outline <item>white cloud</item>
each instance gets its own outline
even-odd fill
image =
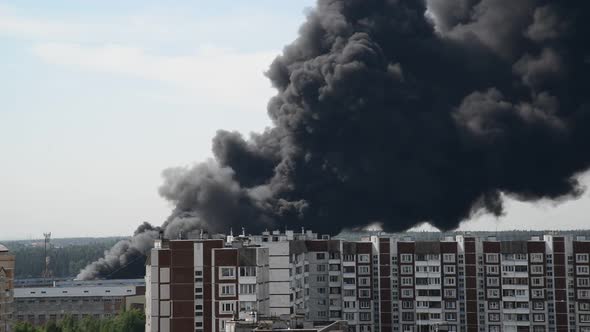
[[[104,74],[107,73],[163,82],[171,85],[176,89],[189,95],[194,99],[199,99],[206,104],[234,107],[243,106],[261,106],[274,92],[263,73],[278,52],[239,53],[230,50],[211,47],[205,47],[190,55],[169,56],[151,54],[142,49],[117,45],[91,46],[68,43],[41,43],[33,47],[33,53],[49,64],[68,66]]]

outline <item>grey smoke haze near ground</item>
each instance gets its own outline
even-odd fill
[[[274,126],[247,139],[236,133],[221,130],[212,142],[215,159],[187,168],[166,169],[160,194],[176,207],[162,227],[171,237],[201,228],[216,233],[243,227],[252,232],[274,228],[307,226],[326,234],[379,222],[386,231],[400,231],[427,220],[440,229],[452,229],[476,212],[503,213],[501,193],[527,202],[542,199],[560,200],[578,196],[582,190],[574,177],[588,168],[590,160],[589,47],[587,42],[590,4],[584,1],[496,0],[320,0],[300,30],[300,35],[272,64],[267,74],[278,93],[267,105]],[[105,261],[94,263],[81,277],[104,275],[144,250],[131,244],[116,247]],[[158,232],[151,230],[146,233],[148,238]]]

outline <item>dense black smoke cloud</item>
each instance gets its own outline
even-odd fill
[[[216,233],[243,227],[252,232],[274,228],[305,226],[326,234],[378,222],[388,231],[401,231],[426,220],[442,229],[452,229],[476,212],[503,213],[501,193],[525,201],[562,199],[579,195],[582,189],[575,176],[588,169],[590,161],[590,45],[587,41],[590,24],[590,2],[581,0],[561,1],[526,0],[319,0],[316,8],[310,12],[298,38],[273,62],[267,74],[278,94],[267,105],[274,126],[247,139],[236,133],[221,130],[213,140],[214,159],[191,168],[166,169],[160,194],[176,207],[163,228],[174,226],[184,232],[204,228]]]

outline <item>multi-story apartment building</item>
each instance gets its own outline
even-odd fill
[[[142,306],[142,301],[136,300],[144,298],[145,288],[143,280],[130,279],[132,280],[107,280],[85,281],[59,281],[48,287],[24,287],[16,288],[14,292],[14,307],[15,311],[13,317],[15,321],[26,322],[40,326],[50,321],[58,321],[69,315],[76,319],[81,319],[85,317],[90,317],[99,319],[111,317],[116,315],[126,308]]]
[[[566,234],[531,236],[517,236],[513,233],[500,233],[494,237],[481,237],[464,234],[444,237],[440,240],[424,240],[402,236],[372,236],[378,266],[378,292],[375,299],[380,313],[374,325],[381,331],[414,331],[521,332],[585,332],[590,331],[590,268],[588,258],[590,254],[590,238]]]
[[[349,331],[360,332],[378,331],[387,332],[459,331],[468,332],[590,332],[590,238],[573,233],[534,234],[523,232],[507,232],[494,234],[416,233],[396,235],[378,234],[358,240],[335,239],[308,232],[275,231],[253,236],[229,237],[225,240],[194,240],[158,241],[151,254],[147,278],[148,284],[147,331],[223,331],[228,321],[265,319],[323,323],[346,320]]]
[[[10,332],[13,319],[13,306],[14,278],[15,258],[4,245],[0,245],[0,332]]]
[[[269,314],[269,260],[268,249],[257,246],[243,246],[237,242],[235,247],[225,246],[225,240],[206,239],[204,240],[158,240],[152,250],[146,272],[146,331],[225,331],[225,323],[236,318],[252,319],[261,314]]]
[[[146,312],[146,331],[224,331],[227,322],[235,319],[254,320],[261,319],[289,319],[300,316],[300,321],[328,322],[347,319],[351,330],[371,331],[373,318],[372,295],[372,244],[368,242],[350,242],[326,239],[318,240],[316,234],[309,232],[298,234],[288,231],[284,233],[268,232],[255,236],[228,237],[226,241],[217,239],[157,241],[147,268],[146,279],[148,285]]]

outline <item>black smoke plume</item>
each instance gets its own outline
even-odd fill
[[[235,132],[219,131],[213,142],[214,159],[189,168],[166,169],[160,194],[176,207],[162,229],[189,232],[203,227],[212,232],[224,232],[244,226],[249,231],[304,226],[326,234],[378,222],[388,231],[400,231],[427,220],[440,229],[452,229],[476,212],[503,214],[502,194],[524,201],[576,197],[582,190],[575,176],[588,169],[590,161],[590,2],[583,0],[556,1],[530,0],[320,0],[301,28],[299,37],[277,57],[266,74],[278,92],[267,105],[273,127],[247,138]],[[125,257],[136,250],[131,243],[112,254]],[[113,267],[107,261],[95,264],[99,276]]]

